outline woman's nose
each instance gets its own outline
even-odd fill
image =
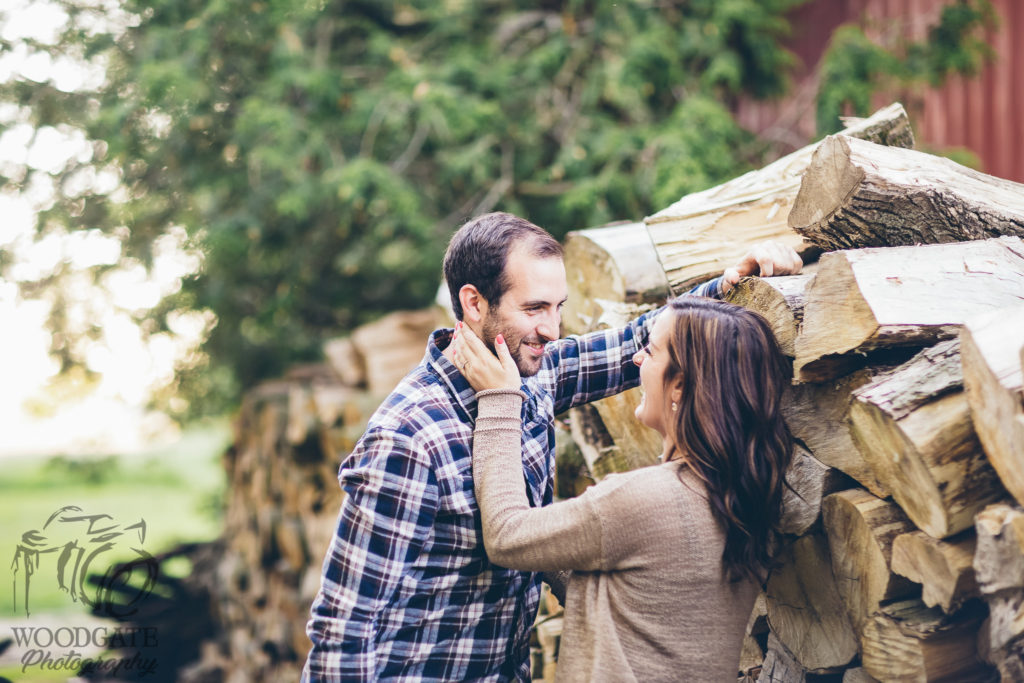
[[[641,367],[643,360],[643,355],[644,355],[642,351],[638,351],[633,355],[632,360],[636,366]]]

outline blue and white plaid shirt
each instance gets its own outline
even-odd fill
[[[405,378],[372,417],[362,438],[340,467],[339,480],[345,493],[336,534],[325,558],[320,592],[313,604],[307,632],[313,643],[302,678],[309,681],[418,680],[530,681],[529,636],[540,596],[540,574],[508,570],[490,562],[485,553],[472,476],[471,444],[476,413],[475,391],[441,351],[450,342],[452,329],[433,332],[423,362]],[[649,313],[622,328],[566,338],[547,344],[540,373],[524,380],[522,452],[525,483],[531,504],[540,507],[553,501],[554,416],[572,407],[596,400],[638,385],[639,373],[631,358],[647,341],[654,315]],[[719,296],[720,278],[693,289],[692,294]]]

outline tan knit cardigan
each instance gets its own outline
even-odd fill
[[[673,462],[608,476],[579,497],[540,508],[530,508],[524,487],[520,447],[522,394],[515,391],[480,391],[473,449],[473,472],[477,502],[481,510],[485,548],[491,561],[509,569],[552,572],[571,569],[567,587],[563,632],[556,672],[557,681],[736,681],[744,630],[758,591],[754,582],[726,583],[722,577],[723,532],[713,518],[703,486],[690,471]]]

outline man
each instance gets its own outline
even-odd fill
[[[448,349],[452,329],[434,331],[424,359],[380,406],[353,452],[342,463],[339,479],[346,494],[334,539],[325,559],[320,590],[306,631],[314,644],[303,675],[307,680],[529,680],[529,634],[540,596],[540,575],[511,571],[490,563],[484,550],[471,473],[471,439],[476,410],[475,395]],[[654,315],[649,313],[621,328],[558,340],[560,310],[568,294],[560,244],[541,228],[507,213],[490,213],[466,223],[451,240],[443,265],[456,317],[490,345],[502,333],[523,377],[524,404],[523,447],[524,483],[533,506],[550,503],[553,496],[553,417],[569,408],[614,394],[639,383],[632,355],[646,343]],[[771,244],[754,250],[721,277],[698,288],[696,293],[719,296],[743,275],[760,272],[766,275],[799,271],[799,257],[790,249]]]

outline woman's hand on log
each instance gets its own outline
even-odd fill
[[[518,368],[501,334],[494,341],[497,358],[469,327],[459,321],[456,326],[452,344],[455,363],[475,391],[479,392],[490,389],[519,389],[522,382]]]

